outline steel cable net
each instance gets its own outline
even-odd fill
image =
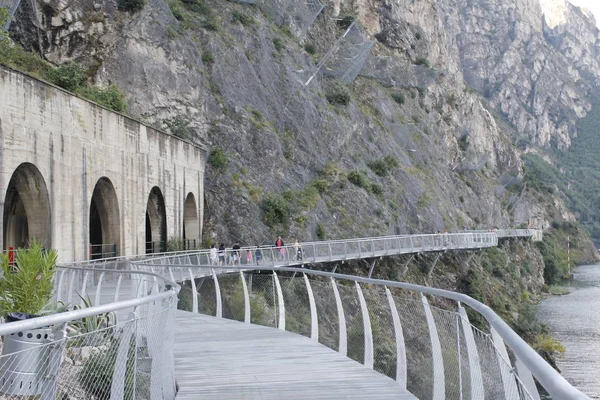
[[[365,347],[364,340],[364,332],[363,321],[359,298],[354,284],[345,285],[346,282],[337,282],[339,293],[343,307],[346,321],[347,343],[347,356],[352,359],[360,363],[364,363],[364,351]]]
[[[455,312],[441,309],[431,306],[431,310],[435,323],[440,343],[444,370],[445,388],[446,398],[453,399],[465,398],[469,399],[469,386],[464,384],[468,376],[463,374],[462,365],[468,362],[468,358],[463,358],[460,349],[460,343],[462,335],[459,324],[459,315]]]
[[[311,318],[310,305],[306,285],[303,276],[296,274],[290,277],[279,276],[285,306],[286,328],[287,331],[299,334],[307,337],[311,337]]]
[[[369,313],[371,325],[373,341],[373,347],[374,369],[382,374],[394,379],[396,378],[397,356],[394,327],[391,310],[384,290],[371,285],[367,286],[365,285],[362,289]]]
[[[432,354],[430,336],[424,309],[421,300],[416,298],[394,296],[395,305],[398,312],[403,332],[406,352],[407,368],[407,389],[418,398],[424,400],[433,398],[433,371]]]
[[[245,301],[243,288],[242,277],[240,274],[227,274],[218,276],[220,291],[221,289],[222,303],[222,317],[233,320],[244,322],[245,312]]]
[[[366,61],[375,42],[369,40],[362,32],[357,24],[353,23],[346,31],[342,37],[340,37],[328,54],[321,68],[322,74],[334,77],[345,83],[349,84],[357,77]]]
[[[296,36],[303,36],[324,8],[324,4],[318,0],[302,0],[298,1],[290,0],[262,0],[259,4],[260,8],[278,25],[287,25]]]
[[[169,301],[162,300],[153,305],[144,305],[137,308],[136,313],[139,317],[118,322],[114,313],[95,315],[56,326],[15,333],[6,337],[2,345],[13,349],[15,339],[24,350],[0,356],[0,399],[40,398],[45,399],[78,399],[107,400],[111,398],[120,398],[132,400],[151,399],[151,392],[162,394],[163,377],[171,376],[168,370],[174,363],[165,356],[171,351],[172,341],[167,334],[168,317],[172,313]]]
[[[336,351],[339,351],[339,317],[331,282],[327,280],[320,281],[312,280],[310,282],[317,309],[318,329],[320,343]]]
[[[245,274],[249,296],[251,316],[251,323],[271,327],[277,327],[279,311],[277,304],[278,302],[276,287],[272,272],[265,271],[263,272],[254,272]]]
[[[203,277],[196,280],[196,288],[198,295],[198,311],[199,313],[211,316],[216,316],[217,305],[215,285],[214,281],[212,276]]]

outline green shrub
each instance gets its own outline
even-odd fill
[[[210,152],[208,160],[208,164],[217,170],[222,173],[226,170],[228,163],[228,159],[222,148],[217,147]]]
[[[284,47],[284,42],[279,38],[274,38],[272,41],[274,46],[277,51],[281,51]]]
[[[395,92],[391,94],[391,96],[395,102],[401,105],[405,103],[405,97],[403,93],[397,92]]]
[[[167,243],[167,252],[171,252],[178,251],[186,250],[185,246],[185,242],[183,238],[174,236],[168,238]]]
[[[117,0],[118,9],[122,11],[126,11],[133,12],[143,9],[145,3],[144,0]]]
[[[10,262],[8,253],[1,253],[0,258],[0,265],[3,275],[0,279],[0,315],[5,316],[11,312],[21,312],[29,314],[39,314],[50,301],[54,285],[52,281],[55,272],[58,255],[55,250],[45,251],[40,242],[32,242],[29,249],[19,249],[16,255],[14,267]]]
[[[81,87],[75,91],[76,93],[88,99],[106,107],[114,111],[123,113],[127,111],[127,105],[124,100],[124,96],[116,85],[113,84],[105,88],[98,86]]]
[[[212,52],[208,51],[204,51],[202,54],[201,58],[203,63],[208,64],[212,64],[215,60],[213,55]]]
[[[312,43],[308,43],[304,45],[304,47],[305,51],[310,54],[313,55],[316,53],[316,49],[315,45],[311,44]]]
[[[319,193],[322,194],[326,192],[328,190],[330,185],[328,181],[324,179],[316,179],[312,181],[312,185],[316,188]]]
[[[383,193],[383,189],[381,185],[374,183],[372,184],[371,185],[371,192],[376,195],[382,195]]]
[[[241,12],[237,11],[233,11],[232,16],[232,22],[236,23],[236,22],[241,24],[244,26],[250,26],[256,24],[256,20],[251,16]]]
[[[367,166],[377,175],[383,177],[387,176],[390,170],[399,166],[397,160],[393,157],[388,155],[381,159],[377,160],[367,163]]]
[[[415,62],[416,65],[421,65],[427,68],[431,67],[430,66],[429,61],[424,57],[417,57],[416,61]]]
[[[85,84],[86,76],[85,70],[78,64],[72,61],[47,71],[45,77],[48,81],[56,85],[72,92]]]
[[[346,88],[339,84],[330,87],[326,94],[326,98],[330,104],[348,105],[350,102],[350,95]]]
[[[352,23],[353,23],[355,19],[353,16],[348,15],[336,21],[338,26],[343,29],[345,29],[349,28]]]
[[[367,166],[377,175],[383,177],[387,176],[388,172],[388,170],[387,166],[383,160],[377,160],[367,163]]]
[[[166,126],[168,131],[173,135],[182,139],[190,139],[190,129],[189,125],[191,120],[187,115],[180,114],[171,118],[163,119],[162,122]]]
[[[289,203],[283,196],[275,195],[269,195],[264,198],[261,204],[261,208],[263,212],[263,219],[265,224],[270,227],[280,224],[284,224],[288,222],[290,217],[290,208]]]
[[[318,223],[316,227],[316,234],[317,238],[321,240],[325,240],[326,238],[326,232],[325,228],[323,224]]]
[[[357,186],[368,190],[370,187],[368,180],[361,172],[354,170],[349,173],[347,179],[353,184]]]

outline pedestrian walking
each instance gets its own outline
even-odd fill
[[[217,250],[214,244],[212,244],[210,250],[210,260],[212,265],[217,265],[218,261],[218,257]]]
[[[224,243],[221,243],[218,250],[219,264],[221,266],[225,264],[225,260],[226,252]]]
[[[285,246],[281,236],[278,236],[277,241],[276,239],[275,245],[278,255],[278,259],[282,261],[285,257]]]
[[[236,263],[237,261],[238,265],[241,265],[241,261],[240,247],[239,243],[236,242],[233,246],[232,248],[233,252],[232,257],[233,255],[233,265],[237,264]]]
[[[262,259],[262,252],[259,245],[257,245],[256,248],[255,255],[255,259],[257,264],[261,264],[260,263]]]

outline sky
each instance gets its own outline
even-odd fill
[[[588,9],[594,13],[597,24],[600,26],[600,0],[569,0],[571,3],[577,6],[583,7]]]

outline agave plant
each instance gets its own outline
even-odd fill
[[[116,325],[117,321],[116,313],[112,312],[105,313],[86,317],[73,321],[69,325],[69,331],[75,334],[83,334],[97,332],[108,327]],[[83,304],[74,306],[73,309],[76,310],[87,308],[91,308],[93,305],[91,300],[88,295],[86,299],[78,293],[78,294]]]

